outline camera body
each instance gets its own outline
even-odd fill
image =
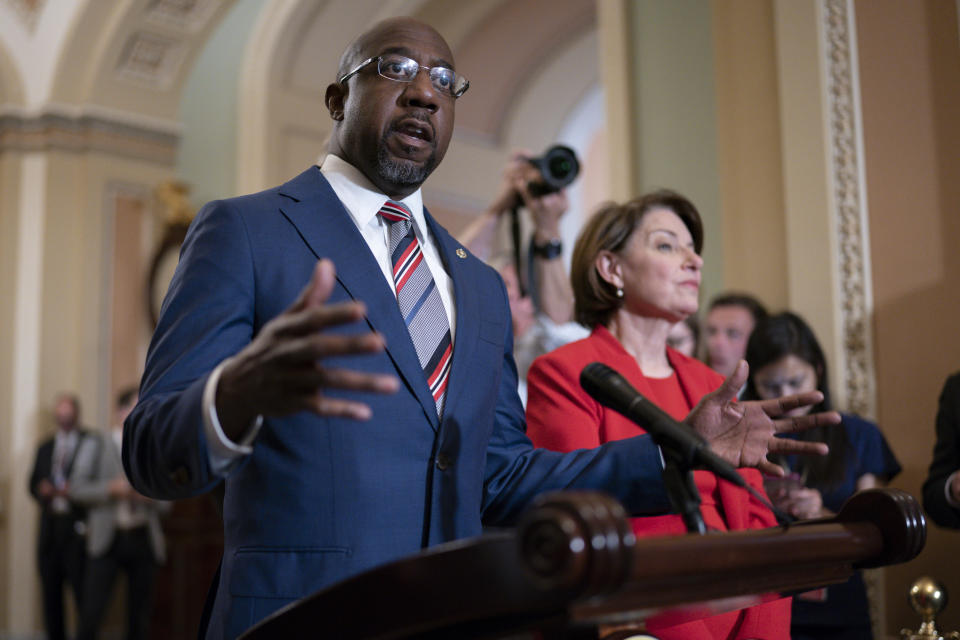
[[[580,165],[575,152],[569,147],[562,145],[553,145],[541,156],[526,159],[531,164],[537,168],[541,176],[541,180],[528,182],[528,188],[532,196],[537,197],[558,191],[572,182],[578,176]]]

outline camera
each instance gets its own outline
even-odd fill
[[[541,175],[541,180],[529,182],[528,188],[532,196],[537,197],[558,191],[572,182],[578,175],[580,167],[576,154],[571,148],[563,145],[553,145],[541,156],[526,159],[531,164],[537,168]]]

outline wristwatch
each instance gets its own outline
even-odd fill
[[[560,239],[554,238],[544,244],[538,244],[531,238],[531,250],[534,255],[548,260],[558,258],[562,252],[562,243]]]

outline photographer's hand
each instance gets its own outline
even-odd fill
[[[534,166],[528,164],[529,170],[519,171],[514,183],[514,189],[519,193],[524,205],[530,213],[534,223],[534,241],[538,244],[545,244],[551,241],[560,239],[560,220],[569,208],[569,204],[565,191],[561,190],[537,197],[531,195],[529,187],[530,182],[536,182],[541,176]]]
[[[532,178],[534,179],[539,175],[535,168],[527,162],[527,158],[533,155],[526,150],[514,150],[511,154],[504,169],[499,190],[488,210],[489,213],[499,216],[522,204],[521,195],[517,188],[518,180],[528,173],[528,168],[533,169]]]
[[[536,197],[530,193],[530,183],[542,181],[542,177],[538,169],[524,159],[523,166],[518,167],[513,176],[515,190],[520,196],[524,205],[530,213],[534,224],[533,241],[535,245],[542,246],[560,242],[560,220],[570,206],[565,191],[561,190]],[[532,257],[534,282],[530,286],[539,294],[535,297],[539,304],[540,310],[556,324],[563,324],[571,321],[573,317],[574,299],[571,285],[564,266],[561,253],[548,257],[535,252]]]
[[[457,236],[458,241],[480,258],[486,261],[497,254],[496,241],[496,232],[501,216],[522,203],[521,199],[515,187],[515,175],[523,169],[523,165],[530,165],[526,160],[527,155],[525,151],[514,151],[511,155],[507,165],[504,170],[500,187],[497,194],[486,211],[478,217],[461,232]]]

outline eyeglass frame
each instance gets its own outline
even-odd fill
[[[392,81],[404,83],[412,83],[421,70],[427,70],[428,74],[434,69],[440,69],[452,71],[455,77],[462,77],[465,83],[461,90],[457,93],[440,91],[456,99],[463,95],[470,86],[469,80],[457,74],[454,70],[449,67],[437,66],[439,67],[430,67],[420,64],[412,58],[399,54],[394,53],[388,55],[394,55],[409,60],[418,66],[417,71],[409,80],[403,80],[389,77],[384,75],[381,71],[379,66],[383,59],[385,54],[371,57],[362,62],[352,70],[344,75],[338,80],[338,84],[342,84],[351,77],[357,74],[365,67],[375,61],[377,62],[377,72],[379,76]],[[431,75],[431,84],[433,84],[432,79]]]

